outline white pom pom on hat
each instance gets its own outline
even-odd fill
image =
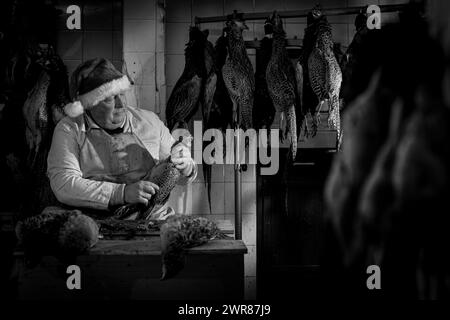
[[[64,111],[66,115],[72,118],[78,117],[79,116],[84,113],[84,109],[83,106],[80,101],[75,101],[71,103],[69,103],[64,107]]]

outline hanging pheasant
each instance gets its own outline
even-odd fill
[[[223,78],[233,104],[233,112],[236,117],[232,120],[236,126],[238,118],[240,127],[244,130],[252,127],[252,114],[255,86],[254,71],[246,51],[245,45],[242,33],[248,27],[239,15],[235,12],[231,20],[226,22],[229,30],[228,39],[228,55],[225,64],[222,69]],[[239,114],[236,113],[238,109]]]
[[[308,75],[311,87],[320,102],[315,111],[317,118],[323,104],[327,99],[329,108],[328,125],[332,128],[337,130],[338,138],[339,143],[341,139],[339,99],[339,95],[342,79],[342,74],[338,63],[334,54],[331,26],[328,22],[326,17],[322,13],[320,7],[316,6],[312,11],[308,28],[312,28],[313,46],[307,60]]]
[[[222,31],[222,35],[218,38],[214,47],[208,42],[207,42],[205,54],[205,64],[207,69],[211,68],[211,74],[215,74],[217,78],[213,98],[209,112],[208,117],[203,116],[203,124],[204,130],[210,129],[212,128],[221,130],[224,134],[228,127],[232,125],[233,111],[233,104],[231,100],[222,75],[221,71],[225,63],[228,53],[228,28],[224,28]],[[207,190],[209,207],[211,212],[211,188],[212,166],[203,161],[202,166],[205,185]],[[224,140],[223,149],[223,155],[225,158],[226,147],[226,143]],[[213,62],[212,68],[210,66],[211,57]],[[206,140],[203,147],[209,144]]]
[[[280,126],[283,131],[283,137],[285,138],[290,134],[290,153],[293,160],[295,159],[297,150],[297,118],[296,111],[301,109],[296,77],[296,71],[292,62],[289,57],[285,46],[286,38],[286,34],[283,28],[281,19],[275,11],[271,19],[273,22],[274,28],[272,50],[272,55],[267,67],[266,73],[267,85],[270,96],[277,111],[281,113],[282,124]],[[284,116],[286,119],[286,125],[284,125]],[[301,113],[297,116],[302,117]]]
[[[54,129],[57,123],[64,115],[63,106],[69,101],[69,94],[67,70],[60,57],[49,47],[43,51],[39,57],[32,65],[31,71],[38,76],[36,83],[30,92],[23,106],[22,113],[25,121],[25,136],[28,147],[27,169],[30,171],[30,180],[28,184],[31,186],[33,195],[27,205],[27,211],[40,212],[46,206],[55,204],[56,200],[51,190],[47,174],[47,157],[50,147]]]
[[[167,126],[171,131],[177,127],[187,128],[187,124],[197,110],[202,91],[202,83],[205,78],[204,50],[206,39],[206,35],[197,27],[191,27],[189,33],[189,41],[186,46],[185,53],[185,67],[181,76],[173,89],[166,106],[166,114]]]
[[[214,128],[214,123],[216,115],[216,111],[217,107],[214,103],[214,99],[217,85],[218,73],[215,58],[215,53],[214,48],[211,42],[207,41],[206,42],[204,50],[205,60],[206,80],[204,85],[203,92],[202,110],[203,116],[203,130],[205,131],[211,128]],[[209,208],[211,213],[211,172],[212,168],[211,165],[203,161],[202,168],[203,168],[204,182],[207,189]],[[205,140],[203,143],[203,150],[208,143]]]
[[[260,42],[260,47],[257,52],[256,59],[255,84],[255,97],[253,113],[253,120],[255,129],[259,129],[263,128],[270,129],[275,116],[275,108],[273,104],[268,90],[266,78],[266,71],[271,57],[273,37],[273,26],[269,17],[265,22],[264,27],[265,35]]]

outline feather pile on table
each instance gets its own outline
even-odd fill
[[[327,184],[325,195],[328,211],[328,218],[334,228],[336,241],[340,250],[336,255],[339,264],[352,270],[363,270],[372,263],[380,266],[383,276],[383,290],[387,295],[426,298],[449,297],[450,287],[446,283],[450,276],[450,237],[447,230],[450,225],[450,218],[447,213],[448,204],[446,200],[450,195],[450,126],[450,111],[443,98],[443,73],[445,62],[441,48],[428,34],[427,27],[418,10],[412,6],[401,14],[399,25],[387,26],[378,31],[357,34],[352,46],[350,63],[355,66],[351,72],[346,72],[348,83],[360,82],[347,96],[351,102],[347,105],[343,123],[345,138],[342,152],[336,156]],[[357,70],[356,65],[367,66],[362,70]]]
[[[183,268],[185,264],[185,249],[201,245],[211,240],[226,237],[220,230],[214,222],[202,217],[195,217],[184,215],[176,215],[168,218],[166,222],[162,225],[160,230],[162,253],[162,275],[161,280],[165,280],[176,276]]]
[[[56,207],[47,207],[42,213],[28,218],[19,222],[16,227],[16,234],[19,241],[19,246],[23,248],[25,254],[27,259],[32,265],[39,262],[40,258],[45,255],[54,255],[62,259],[72,259],[85,252],[96,244],[98,240],[99,228],[95,221],[91,218],[83,214],[78,210],[67,210]]]

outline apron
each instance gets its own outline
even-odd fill
[[[105,181],[120,184],[127,184],[136,182],[142,180],[149,176],[152,169],[157,163],[138,137],[134,134],[132,126],[130,126],[131,132],[118,133],[111,135],[100,128],[91,129],[86,132],[86,138],[80,149],[80,168],[83,173],[84,178],[99,181]],[[165,219],[174,213],[172,208],[163,207],[159,211],[152,214],[148,219]],[[89,169],[83,167],[83,163],[90,163]],[[95,154],[97,161],[92,161],[92,154]],[[129,219],[135,219],[136,215],[128,218]]]

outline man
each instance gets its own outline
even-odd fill
[[[68,116],[60,121],[56,127],[48,159],[48,174],[52,190],[59,201],[69,206],[100,210],[109,210],[125,204],[146,204],[159,189],[157,185],[145,179],[155,165],[171,156],[171,160],[184,178],[178,183],[185,184],[195,180],[197,170],[188,147],[183,146],[171,155],[171,147],[175,141],[168,129],[154,113],[146,110],[128,108],[123,105],[120,95],[131,88],[131,84],[127,76],[117,71],[108,60],[96,58],[83,63],[74,72],[71,79],[71,95],[75,98],[75,102],[66,106],[65,111]],[[153,214],[150,218],[159,219],[174,211],[164,209]]]
[[[60,249],[69,248],[86,249],[97,242],[98,228],[91,218],[104,218],[113,216],[116,209],[128,204],[141,204],[146,205],[159,189],[158,185],[149,181],[150,174],[153,168],[163,161],[171,161],[180,172],[179,184],[191,183],[196,178],[197,168],[187,145],[181,143],[172,148],[175,141],[168,129],[154,113],[146,110],[124,107],[120,95],[130,89],[132,84],[127,76],[117,71],[109,60],[97,58],[83,63],[74,71],[71,80],[71,94],[74,101],[65,107],[66,116],[56,126],[47,161],[50,185],[61,207],[47,207],[42,214],[20,224],[17,229],[18,238],[33,243],[39,242],[34,235],[40,234],[45,238],[53,239],[53,235],[47,235],[49,229],[59,234]],[[173,209],[163,206],[150,214],[149,219],[163,220],[174,213]],[[127,217],[127,219],[136,218],[136,214]]]

